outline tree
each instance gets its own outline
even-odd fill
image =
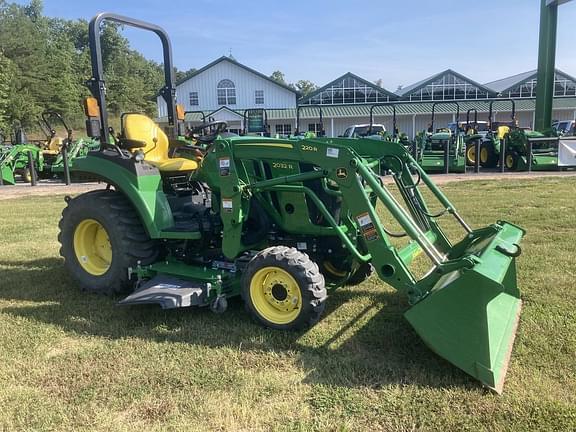
[[[295,88],[304,96],[306,96],[318,89],[318,86],[312,82],[308,80],[298,80],[294,85]]]
[[[281,84],[286,85],[287,85],[284,73],[278,70],[276,70],[271,74],[270,78],[275,81]]]
[[[383,80],[384,79],[380,78],[374,81],[374,82],[378,87],[382,87],[383,83]]]
[[[181,71],[176,68],[175,69],[175,73],[176,83],[180,83],[186,80],[198,70],[195,68],[191,68],[185,71]]]
[[[12,71],[12,65],[9,59],[0,51],[0,134],[8,132],[9,120],[9,114],[8,110],[9,106],[10,84],[10,79]]]

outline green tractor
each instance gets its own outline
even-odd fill
[[[166,31],[155,25],[107,13],[94,17],[89,26],[93,76],[90,81],[93,98],[86,103],[90,135],[101,141],[101,148],[76,161],[72,170],[96,176],[108,187],[68,198],[60,223],[59,241],[67,270],[86,291],[109,294],[128,293],[121,305],[158,304],[165,309],[192,306],[209,307],[215,312],[225,312],[228,298],[241,296],[250,315],[261,325],[280,330],[303,330],[321,320],[329,291],[344,285],[357,285],[371,276],[373,270],[381,280],[405,294],[411,306],[404,315],[427,345],[435,352],[497,392],[501,392],[521,309],[515,264],[524,230],[504,220],[480,229],[472,229],[401,144],[392,142],[385,145],[374,139],[313,138],[297,137],[285,139],[227,134],[225,122],[209,122],[204,127],[217,129],[203,137],[208,146],[187,153],[177,139],[171,46]],[[109,135],[99,29],[104,19],[155,32],[163,42],[165,85],[161,92],[168,106],[167,134],[154,121],[142,114],[123,114],[119,134]],[[466,235],[452,244],[437,221],[443,215],[454,217]],[[431,263],[430,272],[417,278],[410,265],[421,252]],[[426,187],[444,210],[435,214],[423,199],[422,189]],[[390,174],[399,194],[394,194],[381,180],[384,174]],[[385,214],[401,227],[394,229],[383,218]]]
[[[31,162],[36,174],[44,169],[44,163],[42,154],[38,146],[29,142],[22,127],[14,125],[14,135],[12,136],[10,145],[2,145],[0,148],[0,184],[7,185],[15,185],[19,176],[23,182],[28,182],[32,181]]]
[[[40,124],[44,125],[43,129],[47,139],[42,147],[42,152],[44,163],[44,168],[39,175],[44,178],[50,178],[57,177],[62,178],[66,176],[65,170],[73,166],[75,160],[86,156],[90,150],[97,150],[101,147],[99,141],[88,138],[84,138],[74,139],[72,130],[60,114],[52,111],[45,111],[42,115]],[[63,139],[57,136],[56,130],[53,124],[53,120],[57,120],[66,132],[66,138]]]
[[[551,129],[545,133],[518,128],[516,113],[515,101],[511,99],[504,99],[496,101],[491,101],[489,107],[489,130],[482,142],[480,153],[480,163],[483,168],[495,168],[499,166],[502,170],[524,171],[529,169],[542,171],[558,169],[558,148],[559,140],[557,135]],[[493,103],[502,101],[511,102],[511,122],[493,122]],[[504,154],[501,150],[504,145]]]
[[[417,160],[425,171],[429,173],[464,173],[466,169],[465,155],[466,147],[463,130],[459,127],[459,123],[460,105],[456,102],[435,102],[432,106],[432,111],[431,122],[428,131],[424,131],[418,134],[416,138]],[[457,106],[456,123],[456,127],[454,131],[448,127],[434,130],[435,116],[435,106],[443,104],[451,104]]]
[[[478,120],[478,111],[472,108],[467,111],[466,119],[466,123],[460,126],[464,129],[465,133],[464,140],[466,147],[466,166],[476,166],[476,157],[477,147],[481,147],[482,140],[484,139],[488,132],[488,122]],[[474,119],[472,123],[470,120],[470,115],[473,111],[474,115]]]
[[[374,104],[370,107],[370,121],[367,133],[367,137],[376,137],[388,142],[394,142],[399,143],[409,150],[413,147],[414,143],[410,141],[410,140],[406,134],[400,132],[397,126],[396,105],[392,103],[380,103]],[[381,107],[390,107],[392,110],[392,131],[391,135],[388,131],[379,132],[378,135],[374,135],[374,113],[375,109]]]

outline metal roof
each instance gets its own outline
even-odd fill
[[[534,70],[522,73],[498,80],[489,83],[483,84],[487,87],[499,93],[504,93],[513,89],[527,82],[537,78],[537,70]],[[558,69],[555,69],[555,75],[559,75],[566,79],[576,82],[576,78],[573,77],[562,71]]]
[[[499,93],[503,92],[520,84],[536,76],[537,70],[533,70],[531,71],[525,72],[494,81],[484,84],[488,88]]]
[[[302,98],[299,103],[302,104],[326,90],[337,84],[347,78],[352,78],[381,93],[394,100],[398,97],[396,94],[389,91],[381,87],[362,78],[361,77],[350,72],[348,72],[343,75],[339,77],[311,93],[303,97]]]
[[[409,94],[422,88],[433,82],[444,75],[451,74],[485,91],[489,94],[495,93],[489,88],[459,73],[451,69],[448,69],[439,73],[438,73],[418,82],[402,88],[396,91],[397,95],[403,98],[407,97]]]
[[[324,118],[340,118],[363,117],[368,118],[371,105],[350,105],[324,106],[322,110]],[[431,114],[433,102],[402,102],[395,103],[397,115]],[[469,109],[475,109],[479,112],[488,112],[490,100],[475,100],[473,101],[458,101],[462,118]],[[268,120],[276,121],[281,120],[294,120],[296,116],[296,108],[287,109],[267,109]],[[554,109],[576,109],[576,98],[572,97],[554,98]],[[535,99],[516,99],[516,112],[535,110]],[[318,109],[311,107],[302,106],[300,110],[300,118],[305,119],[318,118]],[[510,102],[495,100],[493,107],[494,111],[510,111]],[[454,112],[454,106],[450,104],[438,104],[434,111],[439,114]],[[375,108],[374,115],[392,115],[392,104]],[[201,121],[201,114],[186,114],[186,121]],[[239,115],[243,115],[243,111],[236,111]],[[206,111],[207,116],[211,113]]]

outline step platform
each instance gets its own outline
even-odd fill
[[[204,306],[208,305],[208,296],[211,284],[194,281],[189,281],[164,275],[158,275],[142,284],[138,289],[124,299],[118,302],[119,305],[158,304],[164,309],[170,309],[194,306]]]

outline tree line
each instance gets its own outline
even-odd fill
[[[38,119],[42,112],[49,110],[58,112],[75,128],[82,127],[84,119],[81,102],[83,98],[90,95],[85,83],[91,76],[90,52],[88,38],[88,21],[81,19],[73,20],[44,16],[42,0],[32,0],[24,5],[0,0],[0,130],[6,137],[18,124],[27,129],[37,129]],[[128,41],[121,33],[121,26],[107,22],[103,26],[101,39],[106,80],[108,110],[113,117],[117,117],[124,111],[142,111],[153,117],[157,116],[156,95],[164,82],[162,65],[147,59],[131,48]],[[306,95],[318,87],[308,80],[301,80],[291,86]],[[196,69],[185,71],[175,70],[177,82],[182,81]],[[286,85],[283,73],[276,71],[271,77]]]
[[[84,82],[91,77],[90,51],[88,41],[88,22],[82,19],[70,20],[43,16],[43,5],[41,0],[32,0],[27,6],[0,0],[0,129],[9,132],[16,121],[26,128],[34,128],[41,113],[47,110],[57,111],[74,126],[83,124],[82,99],[90,94]],[[106,78],[108,109],[114,117],[125,111],[143,111],[152,116],[156,115],[156,93],[163,83],[163,72],[161,64],[145,59],[140,53],[131,49],[126,38],[122,36],[118,25],[106,23],[102,31],[103,60]],[[177,71],[177,78],[183,78],[188,72]]]

